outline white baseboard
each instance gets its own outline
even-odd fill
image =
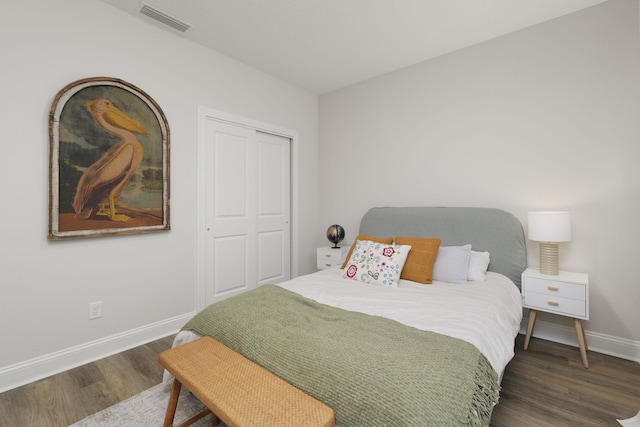
[[[640,342],[585,330],[589,350],[633,361],[640,363]],[[574,328],[543,321],[537,320],[535,326],[533,336],[539,338],[572,346],[578,347],[576,333]],[[526,332],[528,322],[526,316],[522,323],[520,332],[524,335]]]
[[[0,393],[50,376],[73,368],[126,350],[167,336],[178,332],[182,326],[196,314],[192,312],[154,323],[93,341],[4,367],[0,367]]]

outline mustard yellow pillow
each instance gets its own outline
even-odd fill
[[[396,235],[395,242],[396,245],[411,245],[411,250],[409,253],[403,269],[400,278],[424,284],[432,284],[433,268],[442,239],[436,238],[402,237]]]
[[[393,238],[391,237],[387,238],[383,238],[375,237],[363,234],[359,234],[353,243],[349,250],[341,267],[343,270],[346,266],[346,265],[350,259],[353,252],[355,246],[358,240],[368,240],[384,244],[393,244]]]

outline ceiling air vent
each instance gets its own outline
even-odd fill
[[[172,28],[181,32],[184,32],[190,28],[190,25],[181,21],[174,17],[168,14],[143,3],[141,8],[140,13],[149,17]]]

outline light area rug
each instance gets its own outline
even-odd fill
[[[148,427],[157,427],[163,424],[171,388],[171,383],[162,383],[149,389],[73,424],[69,427],[100,427],[123,426]],[[181,392],[175,418],[176,426],[204,409],[204,405],[183,386]],[[207,415],[191,425],[195,427],[211,426],[211,415]],[[218,427],[224,427],[224,423],[220,423]]]
[[[637,412],[639,413],[635,416],[631,418],[623,420],[617,419],[618,423],[625,427],[640,427],[640,412]]]

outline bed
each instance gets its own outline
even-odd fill
[[[207,307],[190,321],[176,337],[174,346],[208,334],[333,408],[338,426],[467,425],[488,425],[493,407],[497,403],[502,373],[514,354],[514,343],[522,318],[520,276],[526,267],[526,246],[521,224],[513,215],[497,208],[386,207],[370,209],[361,219],[358,242],[342,269],[327,269],[274,285],[266,285]],[[387,252],[389,244],[369,241],[366,236],[395,239],[395,255],[408,257],[412,249],[400,244],[403,236],[437,243],[429,282],[418,282],[401,277],[387,287],[348,277],[358,253],[372,251],[373,246]],[[464,280],[458,280],[461,267],[454,262],[446,264],[443,260],[459,260],[458,253],[468,252],[477,260],[470,263],[471,255],[465,261]],[[408,272],[408,258],[395,268]],[[488,264],[478,266],[477,258],[490,259]],[[383,257],[385,268],[394,269],[393,264]]]

